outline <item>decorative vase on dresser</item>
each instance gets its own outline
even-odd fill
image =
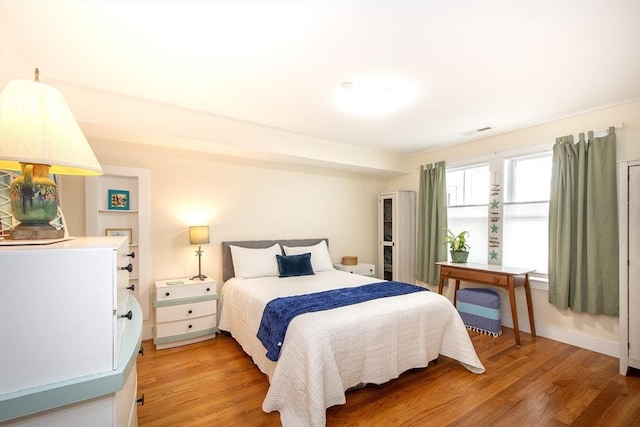
[[[382,279],[398,281],[409,283],[415,283],[416,250],[416,193],[412,191],[395,191],[379,194],[378,228],[379,240],[379,263]]]
[[[130,254],[127,240],[123,237],[83,237],[52,244],[36,245],[18,245],[4,241],[0,247],[0,373],[0,423],[4,426],[90,426],[94,427],[137,426],[137,396],[136,363],[142,337],[142,310],[129,289]]]

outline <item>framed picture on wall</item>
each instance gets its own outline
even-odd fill
[[[129,210],[129,191],[125,190],[108,189],[108,196],[107,205],[109,210]]]
[[[128,243],[132,245],[132,229],[130,228],[107,228],[106,231],[106,236],[124,236],[128,237]]]

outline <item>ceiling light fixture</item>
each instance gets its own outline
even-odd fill
[[[387,115],[407,105],[414,98],[414,93],[406,83],[386,78],[368,78],[355,83],[347,81],[340,84],[340,88],[335,95],[335,102],[338,108],[352,114],[369,117]]]

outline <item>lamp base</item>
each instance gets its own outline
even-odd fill
[[[195,276],[194,276],[189,279],[192,280],[193,280],[197,278],[201,280],[202,281],[204,281],[207,277],[207,276],[200,274]]]
[[[27,224],[20,224],[10,231],[9,238],[11,240],[37,240],[58,239],[64,237],[64,231],[57,229],[51,225],[47,224],[37,224],[33,225]]]

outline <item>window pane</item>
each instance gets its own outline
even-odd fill
[[[447,184],[447,206],[454,206],[486,204],[488,200],[489,190],[489,165],[481,165],[472,167],[448,171],[446,176]]]
[[[507,195],[506,200],[510,202],[518,202],[545,201],[549,200],[551,176],[552,164],[552,156],[551,152],[532,156],[511,159],[506,161],[506,177]]]
[[[489,165],[483,166],[471,169],[467,169],[465,175],[465,204],[468,205],[487,204],[489,196]]]
[[[541,203],[511,204],[504,205],[503,238],[503,265],[507,266],[529,268],[535,268],[537,274],[548,274],[548,202]]]
[[[469,231],[468,244],[470,245],[468,262],[475,263],[487,263],[488,251],[488,226],[487,205],[482,206],[464,207],[452,207],[448,208],[448,227],[453,233],[458,234],[463,231]]]
[[[464,170],[459,170],[451,172],[447,172],[446,176],[447,190],[447,206],[455,206],[464,205]]]

